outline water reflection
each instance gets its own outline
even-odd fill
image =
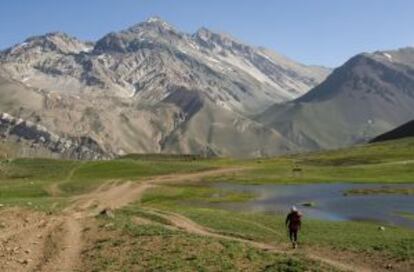
[[[374,189],[383,187],[383,184],[353,184],[345,183],[323,184],[287,185],[245,185],[230,183],[219,183],[214,186],[224,190],[240,192],[254,193],[257,197],[253,200],[242,203],[223,203],[215,204],[222,208],[234,210],[257,212],[285,214],[291,205],[295,205],[299,207],[305,215],[310,217],[327,220],[352,220],[375,221],[395,225],[405,226],[414,228],[414,195],[383,194],[373,195],[345,195],[344,193],[352,189]],[[390,188],[414,188],[414,184],[391,184],[393,185],[385,185]],[[311,203],[315,205],[311,207],[303,206],[304,203]],[[402,216],[402,214],[407,214],[410,216]]]

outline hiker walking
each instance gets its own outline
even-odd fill
[[[295,206],[292,206],[290,213],[286,216],[285,224],[289,231],[289,236],[291,243],[292,241],[293,248],[296,248],[297,246],[298,233],[300,229],[301,225],[301,219],[302,215],[297,209]]]

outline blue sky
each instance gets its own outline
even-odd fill
[[[109,32],[122,29],[156,15],[161,17],[183,31],[192,32],[202,26],[218,31],[227,32],[247,43],[273,49],[280,53],[307,64],[318,64],[332,67],[340,65],[350,57],[360,52],[381,49],[390,49],[414,45],[414,1],[409,0],[277,0],[102,0],[5,0],[0,2],[0,50],[22,41],[29,36],[60,30],[82,39],[95,40]]]

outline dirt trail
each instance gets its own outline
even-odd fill
[[[72,271],[80,266],[79,262],[82,249],[82,229],[83,219],[95,216],[106,207],[115,210],[123,207],[139,199],[147,189],[164,182],[171,182],[191,180],[196,180],[206,176],[215,175],[236,171],[236,169],[219,169],[217,170],[211,170],[198,173],[165,175],[163,176],[157,176],[150,179],[139,182],[130,182],[105,184],[90,193],[75,198],[73,204],[63,211],[64,217],[60,219],[61,223],[60,227],[55,229],[49,233],[49,237],[44,252],[44,262],[37,266],[38,271],[54,272],[57,271]]]
[[[47,242],[47,246],[44,250],[44,261],[36,267],[36,271],[55,272],[75,271],[79,266],[78,262],[82,247],[82,229],[81,222],[77,219],[67,217],[63,219],[62,223],[49,234]]]
[[[74,211],[82,212],[89,211],[87,215],[95,215],[101,210],[105,208],[118,209],[127,205],[139,199],[143,192],[154,186],[148,182],[144,181],[142,184],[138,184],[130,182],[128,182],[118,185],[112,185],[108,188],[102,188],[96,191],[82,196],[77,198],[74,204],[66,210],[66,212],[76,210]]]
[[[102,186],[93,192],[77,197],[73,205],[66,210],[67,211],[74,210],[80,212],[89,210],[91,215],[105,208],[118,209],[140,199],[144,192],[150,188],[165,183],[180,183],[199,180],[205,177],[231,173],[242,170],[241,168],[227,168],[223,169],[219,169],[207,170],[202,172],[166,175],[160,176],[156,176],[146,180],[135,182],[128,182],[119,184],[115,183]]]
[[[252,246],[252,247],[280,254],[293,254],[294,252],[283,247],[260,242],[245,239],[221,234],[214,231],[198,224],[188,218],[176,213],[160,213],[151,211],[170,222],[171,225],[183,231],[194,234],[221,239],[239,242]],[[348,264],[343,263],[332,259],[317,255],[316,254],[301,250],[296,251],[296,253],[303,253],[307,257],[314,260],[319,261],[323,263],[334,267],[340,270],[345,271],[349,271],[368,272],[372,271],[371,269],[364,267]]]
[[[82,249],[82,228],[84,219],[95,215],[104,208],[118,209],[140,199],[144,191],[152,187],[165,182],[180,182],[200,179],[204,177],[234,172],[241,169],[231,168],[233,169],[217,169],[194,173],[157,176],[138,182],[133,182],[105,184],[93,192],[74,198],[72,205],[65,209],[61,215],[47,215],[34,212],[13,209],[1,214],[2,223],[0,237],[0,271],[11,271],[15,272],[24,271],[39,271],[54,272],[58,271],[65,272],[74,271],[80,266],[79,262]],[[55,196],[61,193],[57,183],[48,188]],[[74,170],[68,174],[73,175]]]

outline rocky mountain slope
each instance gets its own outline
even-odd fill
[[[85,159],[89,160],[104,159],[110,159],[111,155],[103,151],[98,144],[88,137],[73,138],[63,138],[49,131],[44,127],[22,119],[18,119],[3,112],[0,116],[0,133],[1,145],[8,147],[12,146],[15,147],[4,152],[0,157],[16,156],[27,157],[37,156],[74,159]]]
[[[337,148],[363,141],[367,141],[373,137],[396,127],[414,118],[414,48],[405,48],[401,50],[359,54],[337,69],[321,84],[296,100],[280,105],[275,105],[258,116],[257,120],[264,124],[277,130],[284,136],[305,149]]]
[[[378,142],[390,140],[394,140],[409,137],[414,137],[414,120],[413,120],[409,122],[392,130],[378,136],[371,140],[370,142]]]
[[[246,45],[227,35],[215,33],[204,28],[191,35],[179,31],[159,18],[151,18],[144,22],[122,31],[110,33],[96,42],[82,42],[63,33],[52,33],[31,38],[0,53],[0,111],[45,127],[63,137],[90,137],[106,152],[115,154],[172,152],[240,156],[266,155],[289,151],[297,148],[276,130],[265,126],[250,118],[273,104],[289,101],[302,95],[325,79],[330,71],[324,68],[302,65],[268,50]]]

